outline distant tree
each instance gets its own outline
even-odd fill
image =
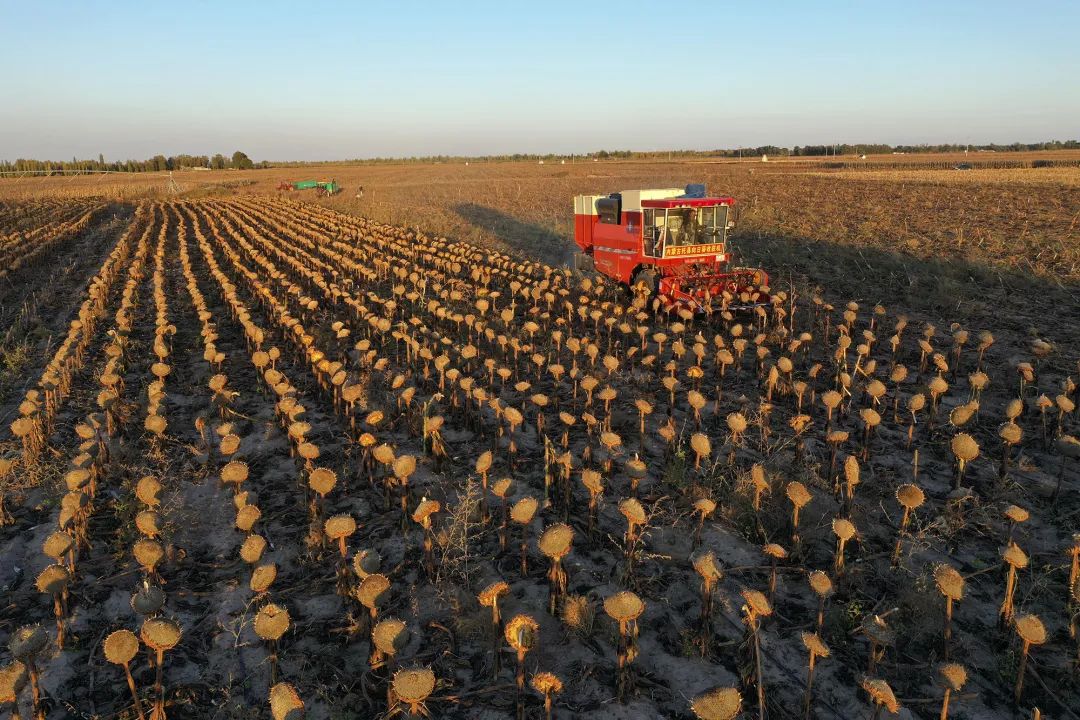
[[[210,162],[212,169],[219,170],[227,168],[228,163],[227,159],[221,154],[217,152],[212,158]]]
[[[251,159],[244,153],[238,150],[232,154],[232,167],[236,169],[252,169],[254,165]]]

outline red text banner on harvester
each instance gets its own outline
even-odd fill
[[[724,244],[709,244],[707,245],[679,246],[680,247],[666,247],[662,256],[666,258],[704,254],[716,254],[724,252]]]

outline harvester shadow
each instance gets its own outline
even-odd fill
[[[559,266],[570,264],[575,247],[572,237],[561,235],[550,228],[537,224],[524,222],[493,208],[473,203],[461,203],[452,208],[460,217],[481,231],[489,232],[508,247],[521,253],[525,256],[538,259],[550,265]]]
[[[821,288],[823,298],[832,303],[854,300],[863,304],[883,303],[890,311],[906,310],[936,322],[958,321],[971,330],[1009,330],[1024,337],[1034,332],[1064,348],[1075,347],[1080,340],[1080,286],[1077,282],[959,258],[926,258],[870,246],[857,246],[815,239],[746,231],[735,235],[735,247],[741,263],[763,267],[769,272],[773,288],[787,289],[791,281]]]

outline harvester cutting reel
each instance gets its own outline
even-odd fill
[[[763,270],[751,268],[736,268],[720,273],[707,272],[661,275],[653,268],[646,267],[638,271],[634,278],[633,291],[642,293],[652,300],[655,308],[667,311],[675,311],[685,308],[696,314],[710,314],[722,312],[752,311],[758,307],[768,307],[770,303],[768,276]]]

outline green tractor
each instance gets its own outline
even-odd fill
[[[295,182],[284,182],[278,185],[278,189],[288,191],[314,189],[323,195],[330,196],[335,194],[341,191],[341,187],[333,180],[326,181],[306,180]]]

